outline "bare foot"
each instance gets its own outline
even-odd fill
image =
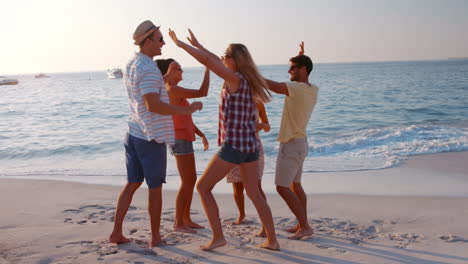
[[[204,229],[205,227],[198,224],[192,221],[189,221],[185,223],[188,227],[198,229]]]
[[[199,247],[203,250],[206,251],[210,251],[216,248],[223,246],[227,244],[226,239],[225,241],[224,236],[222,239],[215,241],[216,240],[209,241],[211,242],[206,245],[202,246]]]
[[[174,227],[174,229],[176,232],[191,233],[197,233],[196,231],[187,226],[183,225],[182,226],[178,226]]]
[[[150,242],[149,240],[148,246],[149,248],[158,247],[156,246],[166,245],[167,243],[166,241],[161,239],[162,238],[153,238]]]
[[[262,227],[261,231],[254,236],[258,237],[266,237],[266,232],[264,228]]]
[[[300,227],[300,225],[298,224],[294,226],[286,229],[284,230],[290,233],[296,233],[297,231]]]
[[[233,222],[234,225],[238,225],[243,223],[245,218],[245,215],[240,215],[237,220]]]
[[[278,242],[279,241],[271,242],[267,240],[267,242],[266,240],[263,244],[256,246],[258,247],[266,249],[275,251],[279,251],[280,250],[280,246]]]
[[[301,239],[301,238],[313,235],[313,231],[312,228],[307,229],[299,228],[296,233],[292,236],[288,237],[289,239],[293,239],[293,240],[297,239]]]
[[[121,234],[116,234],[118,235],[111,234],[111,235],[108,240],[109,240],[109,243],[115,243],[119,244],[130,243],[131,241],[132,240],[127,238]]]

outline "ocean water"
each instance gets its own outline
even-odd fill
[[[316,64],[310,80],[320,88],[317,104],[308,127],[308,135],[310,148],[309,157],[304,165],[305,177],[316,172],[358,171],[382,169],[398,166],[402,160],[414,155],[468,150],[468,61],[447,61],[388,62],[382,63],[342,63]],[[45,178],[53,176],[65,180],[80,176],[84,182],[95,182],[98,177],[102,183],[111,184],[125,181],[125,167],[123,141],[127,128],[128,103],[127,94],[122,79],[108,80],[104,72],[63,73],[50,74],[51,78],[36,79],[31,75],[8,76],[19,79],[19,84],[14,86],[0,86],[2,93],[0,100],[0,177],[24,177]],[[200,175],[208,161],[217,150],[218,97],[222,81],[212,73],[209,95],[201,100],[204,104],[203,110],[193,115],[195,123],[208,137],[210,144],[209,151],[203,151],[201,141],[195,142],[197,170]],[[280,123],[284,96],[274,95],[274,100],[266,105],[272,132],[261,134],[266,156],[265,177],[273,177],[278,145],[276,139]],[[186,68],[181,86],[197,89],[202,82],[203,68]],[[279,81],[288,81],[287,65],[260,66],[261,72],[268,78]],[[169,153],[168,166],[168,181],[173,177],[178,177],[174,159]]]

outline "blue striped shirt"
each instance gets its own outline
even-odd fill
[[[159,143],[174,144],[174,127],[171,115],[162,115],[148,111],[143,99],[144,94],[156,93],[160,95],[160,100],[165,103],[170,104],[169,99],[161,73],[155,62],[145,54],[137,52],[127,65],[124,77],[124,82],[128,92],[130,111],[128,122],[129,132],[132,136],[149,141],[154,140]]]

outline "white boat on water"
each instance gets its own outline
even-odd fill
[[[14,85],[18,84],[18,80],[16,79],[3,79],[1,80],[0,81],[0,85]]]
[[[36,78],[47,78],[51,77],[43,73],[40,73],[34,76]]]
[[[108,69],[107,71],[107,75],[109,79],[116,79],[123,78],[123,74],[122,70],[118,68],[113,68],[115,69]]]

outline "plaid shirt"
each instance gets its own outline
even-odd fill
[[[256,134],[256,108],[248,82],[240,73],[236,73],[240,78],[241,80],[239,89],[234,94],[229,94],[225,82],[220,95],[219,116],[218,145],[225,143],[231,144],[233,148],[241,152],[254,152],[259,151],[259,143]]]

